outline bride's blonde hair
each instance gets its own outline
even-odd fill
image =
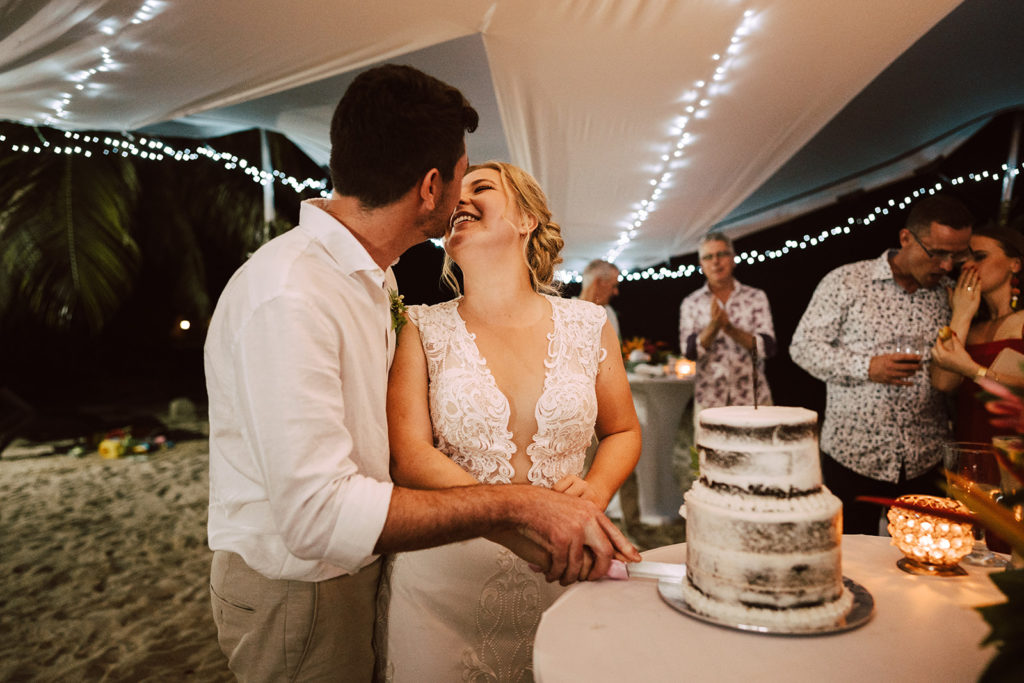
[[[481,169],[489,169],[498,172],[506,193],[514,202],[519,212],[537,222],[537,226],[532,230],[524,244],[524,258],[529,272],[532,289],[540,293],[559,295],[559,288],[553,283],[555,268],[562,260],[559,254],[564,245],[561,235],[561,227],[551,219],[551,212],[547,204],[547,198],[534,178],[519,167],[504,162],[490,161],[467,168],[466,174]],[[455,272],[456,265],[446,251],[442,271],[442,280],[458,295],[461,291]]]

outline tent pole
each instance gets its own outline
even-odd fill
[[[1024,112],[1018,110],[1014,115],[1011,133],[1011,138],[1007,163],[1007,171],[1003,179],[999,221],[1000,225],[1005,225],[1008,221],[1012,195],[1018,161],[1018,152],[1020,145],[1021,130],[1024,123]]]
[[[261,245],[269,240],[271,231],[270,224],[276,217],[274,202],[274,183],[271,181],[262,185],[263,193],[263,206],[264,222],[261,234]],[[273,170],[268,137],[265,129],[260,128],[261,168],[267,174],[272,174]]]

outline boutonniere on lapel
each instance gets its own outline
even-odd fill
[[[402,327],[406,322],[407,307],[404,303],[404,295],[399,294],[397,289],[390,289],[389,294],[391,321],[391,326],[394,331],[398,335]]]

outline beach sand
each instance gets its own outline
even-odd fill
[[[9,448],[0,463],[0,681],[234,681],[217,643],[208,594],[208,572],[212,555],[207,546],[208,441],[197,437],[141,458],[102,459],[95,451],[83,457],[52,455],[9,459]],[[664,526],[632,525],[626,532],[641,550],[683,540],[682,520]],[[174,424],[198,436],[209,433],[206,423]],[[681,470],[690,456],[681,444],[676,450]]]
[[[127,459],[103,460],[95,453],[79,458],[63,455],[0,461],[0,670],[0,681],[75,681],[234,680],[217,645],[208,594],[208,573],[211,554],[206,544],[208,442],[196,439],[150,455],[146,460]]]

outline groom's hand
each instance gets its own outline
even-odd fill
[[[603,513],[592,502],[534,487],[524,487],[523,493],[528,495],[519,511],[523,534],[547,550],[552,558],[544,577],[549,581],[558,581],[564,586],[580,580],[601,578],[606,574],[613,558],[620,557],[628,561],[641,561],[637,550]],[[586,554],[587,549],[592,554],[593,566]]]

